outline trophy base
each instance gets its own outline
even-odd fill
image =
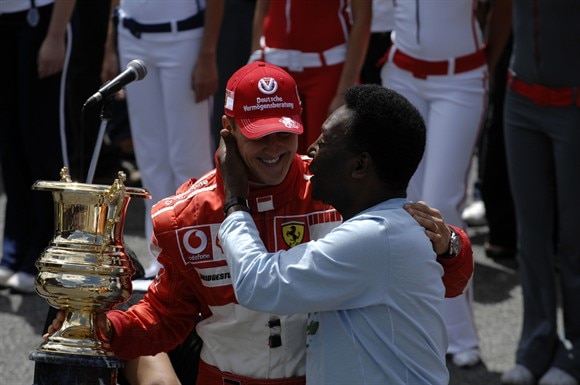
[[[119,359],[115,357],[98,357],[44,352],[36,350],[30,354],[29,359],[35,361],[34,381],[34,385],[117,385],[117,369],[123,367],[123,362]]]

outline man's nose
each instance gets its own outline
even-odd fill
[[[318,148],[317,143],[317,141],[316,141],[311,144],[310,145],[307,149],[306,154],[307,155],[310,157],[314,157],[314,156],[316,153]]]

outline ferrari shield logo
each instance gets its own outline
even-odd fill
[[[301,243],[304,237],[304,231],[305,227],[303,222],[292,221],[294,222],[289,222],[282,224],[282,230],[284,242],[290,247],[293,247]]]

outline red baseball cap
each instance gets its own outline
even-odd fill
[[[301,118],[302,107],[295,81],[288,73],[281,68],[271,64],[260,61],[256,61],[243,66],[231,76],[226,86],[224,111],[226,115],[235,119],[243,134],[249,139],[256,139],[275,132],[285,132],[302,135],[303,129]]]

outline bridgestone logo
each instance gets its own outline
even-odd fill
[[[213,274],[199,274],[201,280],[210,282],[211,281],[218,281],[226,279],[231,279],[231,275],[228,271],[223,273]]]

